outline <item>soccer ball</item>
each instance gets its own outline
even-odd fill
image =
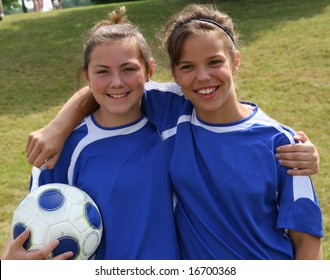
[[[15,210],[12,223],[13,237],[15,239],[28,227],[30,231],[30,236],[23,246],[28,251],[37,251],[55,239],[59,239],[59,244],[48,257],[52,257],[71,250],[74,254],[71,259],[83,260],[91,258],[100,243],[103,229],[101,215],[95,203],[85,192],[78,188],[73,186],[55,183],[41,186],[30,192],[22,201]]]

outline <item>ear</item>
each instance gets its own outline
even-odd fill
[[[150,79],[152,76],[154,71],[155,63],[154,59],[151,59],[149,65],[148,69],[147,70],[147,77],[146,82],[150,81]]]
[[[232,66],[232,71],[234,75],[239,69],[240,63],[240,53],[241,52],[237,51]]]

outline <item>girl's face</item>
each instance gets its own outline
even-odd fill
[[[140,108],[140,104],[144,89],[145,83],[152,74],[152,69],[147,70],[145,62],[139,55],[138,49],[125,41],[114,41],[95,46],[91,53],[88,69],[83,71],[84,77],[88,82],[94,97],[101,107],[93,114],[101,126],[117,126],[126,124],[136,121],[142,114]]]
[[[237,70],[239,63],[239,53],[238,51],[234,62],[232,59],[228,50],[226,50],[223,39],[219,37],[219,33],[210,31],[206,33],[190,35],[183,44],[182,49],[182,54],[179,63],[172,69],[172,73],[176,81],[181,87],[185,95],[193,104],[196,110],[198,117],[207,122],[229,122],[232,118],[233,112],[237,106],[237,103],[233,78],[233,73]]]

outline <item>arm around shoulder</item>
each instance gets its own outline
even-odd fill
[[[304,176],[308,176],[316,174],[319,170],[320,161],[320,157],[317,149],[313,143],[309,139],[305,133],[301,131],[298,131],[294,138],[296,141],[300,141],[300,143],[294,144],[290,144],[278,147],[276,157],[281,165],[292,168],[288,170],[288,175]]]
[[[39,168],[43,167],[49,169],[53,168],[61,152],[65,141],[72,131],[81,121],[84,117],[96,109],[98,105],[95,100],[89,87],[84,87],[73,95],[62,108],[55,118],[47,125],[39,130],[30,133],[28,139],[26,147],[26,156],[29,163]]]

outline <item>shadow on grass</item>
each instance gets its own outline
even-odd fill
[[[113,5],[103,5],[101,6],[92,6],[76,9],[69,9],[58,12],[43,14],[35,18],[30,17],[23,17],[13,21],[7,26],[0,28],[0,114],[13,114],[24,115],[38,111],[46,110],[64,103],[79,86],[76,82],[81,54],[82,34],[96,22],[105,17],[106,13],[113,8]],[[246,45],[263,36],[264,32],[283,22],[300,20],[302,18],[309,18],[323,12],[328,5],[328,0],[293,0],[289,1],[281,0],[225,0],[221,1],[199,1],[199,3],[214,3],[222,10],[230,15],[236,23]],[[169,0],[167,1],[142,1],[126,3],[129,19],[140,27],[149,42],[155,42],[154,32],[162,27],[168,16],[179,10],[187,3],[194,3],[198,1]],[[165,56],[159,57],[155,59],[164,60]]]

